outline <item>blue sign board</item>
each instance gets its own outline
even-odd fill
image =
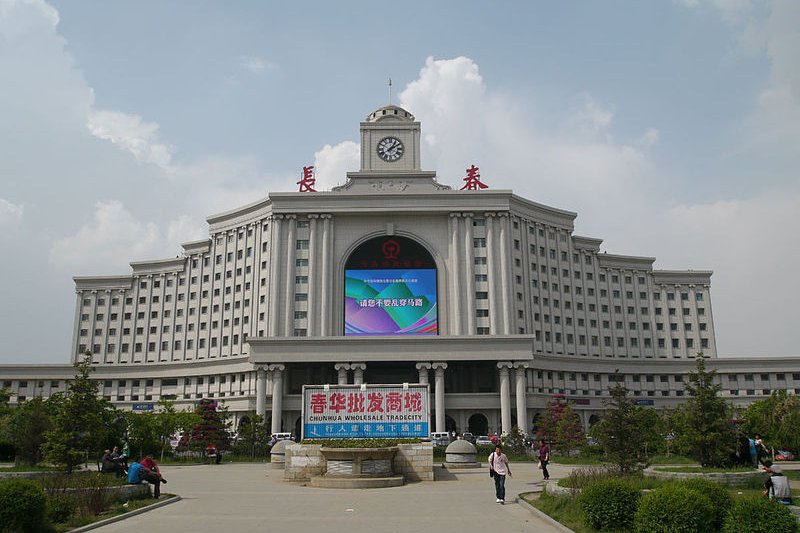
[[[132,410],[135,411],[150,411],[154,410],[154,404],[150,403],[136,403],[132,405]]]
[[[636,405],[645,406],[654,406],[654,400],[650,399],[638,399],[636,400],[635,401]]]

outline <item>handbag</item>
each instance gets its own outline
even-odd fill
[[[493,468],[493,457],[490,461],[490,469],[489,474],[490,478],[494,478],[496,473],[495,472]]]

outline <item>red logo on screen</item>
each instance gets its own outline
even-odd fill
[[[382,247],[382,251],[386,259],[397,259],[399,255],[400,249],[400,244],[391,238],[383,243]]]

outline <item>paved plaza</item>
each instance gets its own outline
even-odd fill
[[[383,531],[403,532],[436,531],[457,531],[461,533],[496,531],[556,532],[560,531],[515,501],[517,493],[541,490],[541,473],[533,463],[511,464],[514,477],[507,482],[507,503],[503,506],[495,503],[493,481],[489,478],[487,468],[451,475],[444,471],[439,481],[416,483],[394,488],[362,490],[313,488],[282,482],[282,471],[263,464],[233,464],[166,467],[162,469],[169,483],[162,488],[183,497],[181,501],[98,529],[103,532],[195,533],[212,532],[246,532],[278,527],[280,531],[301,532],[319,530],[348,533]],[[552,466],[551,475],[554,479],[568,473],[568,467]]]

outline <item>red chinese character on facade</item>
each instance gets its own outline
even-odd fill
[[[310,402],[310,406],[312,413],[317,414],[323,414],[327,404],[325,394],[323,393],[318,393],[316,394],[311,394]]]
[[[383,395],[380,393],[368,393],[367,398],[369,402],[367,412],[384,412],[382,402],[383,404]]]
[[[402,410],[402,394],[398,392],[389,392],[386,396],[386,412],[394,411],[398,412]]]
[[[412,393],[408,391],[405,395],[405,410],[414,412],[422,410],[422,402],[421,393],[417,392]]]
[[[466,169],[467,175],[463,180],[466,184],[459,190],[474,190],[485,189],[489,186],[485,184],[480,181],[479,168],[472,165],[467,171]]]
[[[364,397],[363,393],[349,393],[347,401],[347,412],[364,412],[365,409],[364,404]]]
[[[342,393],[332,393],[329,398],[328,409],[336,413],[345,409],[346,403],[346,396]]]
[[[315,179],[313,173],[314,166],[309,166],[307,167],[303,167],[303,176],[300,181],[296,182],[299,186],[299,192],[318,192],[313,188],[315,185]]]

